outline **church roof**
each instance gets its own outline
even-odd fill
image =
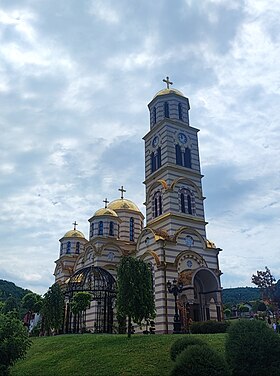
[[[84,234],[80,231],[76,230],[71,230],[67,232],[64,236],[65,237],[74,237],[85,238]]]
[[[177,95],[185,97],[183,93],[176,89],[170,88],[166,88],[161,90],[155,94],[154,98],[158,96],[170,94],[177,94]]]
[[[140,212],[140,211],[136,204],[132,202],[133,201],[126,199],[122,198],[113,201],[109,203],[108,208],[115,210],[122,209],[126,210],[130,210]]]
[[[113,210],[110,208],[102,208],[98,210],[97,210],[94,215],[95,216],[111,216],[118,217],[117,213]]]

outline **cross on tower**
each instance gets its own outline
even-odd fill
[[[163,81],[164,82],[167,84],[167,89],[169,89],[169,85],[173,85],[173,82],[170,81],[168,75],[165,80],[164,78]]]
[[[123,197],[123,193],[126,192],[126,191],[122,185],[120,189],[118,189],[121,193],[121,199],[125,198]]]
[[[106,197],[105,200],[102,201],[105,203],[105,208],[107,208],[107,205],[109,202],[107,199]]]
[[[73,223],[72,223],[74,226],[74,230],[76,230],[76,226],[78,225],[76,222],[76,221]]]

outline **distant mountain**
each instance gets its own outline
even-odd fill
[[[32,291],[16,286],[13,282],[10,282],[5,280],[1,280],[0,278],[0,302],[5,302],[10,296],[14,297],[17,301],[20,301],[24,295]]]
[[[235,288],[230,288],[224,289],[222,290],[222,294],[223,304],[227,304],[234,305],[251,301],[259,300],[261,299],[260,290],[259,288],[255,287],[239,287]]]

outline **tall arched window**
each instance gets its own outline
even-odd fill
[[[69,240],[67,243],[66,253],[69,254],[71,250],[71,243]]]
[[[98,228],[98,235],[103,235],[103,221],[99,221]]]
[[[164,116],[167,118],[169,118],[169,106],[168,102],[165,102],[164,105]]]
[[[181,146],[178,144],[175,145],[176,159],[176,164],[181,166],[183,165],[182,162],[182,155]]]
[[[114,222],[112,221],[110,221],[109,228],[109,234],[110,236],[114,236]]]
[[[183,120],[182,108],[182,104],[180,103],[178,103],[178,114],[179,120]]]
[[[63,243],[61,243],[60,250],[60,257],[62,255],[63,251]]]
[[[154,152],[152,152],[151,155],[151,161],[150,159],[151,163],[151,172],[153,173],[156,169],[156,162]]]
[[[176,160],[176,164],[182,166],[189,168],[191,168],[191,151],[187,146],[183,152],[181,145],[177,144],[175,146]]]
[[[163,210],[162,209],[162,196],[160,191],[157,191],[154,196],[153,205],[154,217],[157,217],[162,214]]]
[[[130,241],[134,241],[134,219],[132,216],[130,219]]]
[[[90,237],[93,237],[94,233],[94,223],[92,222],[90,226]]]
[[[184,156],[184,166],[190,168],[191,168],[191,152],[189,148],[188,147],[185,149]]]
[[[80,242],[77,242],[76,245],[76,254],[79,254],[80,252]]]
[[[181,188],[179,192],[179,195],[180,209],[182,213],[185,213],[193,215],[194,213],[194,200],[193,195],[190,190],[185,188]]]
[[[154,107],[153,110],[153,123],[156,124],[157,120],[156,107]]]
[[[157,152],[157,157],[156,155],[157,159],[157,165],[156,167],[157,169],[161,167],[161,147],[158,147]]]

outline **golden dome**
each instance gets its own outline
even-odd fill
[[[159,91],[159,92],[155,94],[154,98],[158,96],[170,94],[176,94],[180,96],[183,96],[184,97],[183,93],[176,89],[168,89],[166,88]]]
[[[115,210],[122,209],[135,211],[140,212],[140,211],[136,204],[135,204],[131,201],[127,199],[124,199],[120,198],[122,199],[117,199],[109,203],[108,208]]]
[[[77,230],[71,230],[67,232],[64,236],[65,237],[74,237],[85,238],[84,234],[81,232]]]
[[[118,217],[117,213],[113,210],[112,209],[107,207],[108,208],[102,208],[96,211],[94,215],[95,216],[111,216]]]

